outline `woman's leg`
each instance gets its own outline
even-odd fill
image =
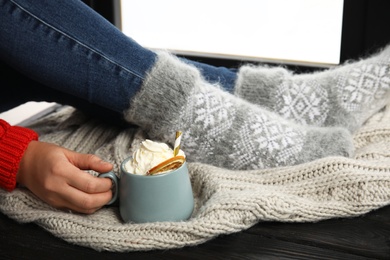
[[[165,53],[158,54],[143,48],[122,33],[78,0],[61,1],[57,0],[36,1],[18,0],[0,0],[0,20],[1,24],[0,57],[29,77],[48,87],[111,110],[120,114],[125,110],[125,118],[128,122],[141,126],[152,138],[168,142],[173,141],[172,134],[179,129],[184,131],[183,143],[189,160],[204,162],[223,167],[238,169],[254,169],[296,164],[331,155],[349,156],[353,150],[351,136],[345,129],[328,129],[303,127],[282,119],[277,115],[240,99],[221,90],[221,86],[207,82],[201,75],[199,69]],[[200,70],[208,70],[203,65]]]
[[[136,93],[146,73],[155,61],[155,53],[140,46],[79,0],[61,1],[55,1],[1,0],[1,26],[0,36],[2,40],[0,44],[1,49],[0,58],[24,74],[45,85],[71,95],[75,95],[92,103],[120,112],[130,97]],[[206,78],[213,83],[217,82],[231,91],[234,84],[236,74],[225,68],[218,68],[205,64],[183,59],[183,60],[198,67]]]
[[[336,68],[310,74],[293,75],[293,73],[283,68],[277,68],[246,66],[240,68],[237,83],[234,90],[236,95],[249,101],[267,108],[287,118],[303,124],[322,126],[341,126],[347,128],[352,132],[358,128],[371,116],[390,102],[390,45],[368,58],[342,65]]]
[[[65,93],[59,91],[53,88],[47,87],[36,81],[31,79],[4,63],[0,61],[0,71],[8,77],[0,77],[0,86],[2,86],[3,91],[7,90],[7,94],[0,95],[0,113],[13,108],[29,101],[40,101],[55,102],[68,105],[73,106],[82,111],[89,116],[99,119],[111,124],[117,125],[121,125],[125,124],[122,114],[117,113],[111,110],[95,104],[90,103],[78,97]]]
[[[123,109],[128,106],[129,101],[139,89],[145,75],[155,61],[155,53],[143,48],[129,38],[125,36],[115,27],[79,0],[69,0],[65,1],[47,0],[34,1],[22,0],[0,0],[0,22],[1,26],[0,37],[0,58],[5,62],[30,78],[48,87],[109,109],[121,114]]]

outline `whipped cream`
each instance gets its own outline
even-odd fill
[[[147,139],[142,142],[140,146],[133,154],[132,158],[126,162],[124,166],[125,170],[131,173],[141,175],[145,175],[150,169],[164,161],[168,159],[173,157],[173,150],[167,144],[153,141]],[[178,154],[185,157],[184,151],[180,150]]]

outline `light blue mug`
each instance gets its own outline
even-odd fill
[[[120,214],[124,222],[134,222],[138,223],[168,221],[181,221],[189,219],[194,209],[194,199],[186,161],[180,168],[169,172],[148,176],[132,174],[125,169],[125,164],[132,158],[128,158],[121,163],[121,174],[119,179],[114,172],[104,173],[98,176],[109,178],[113,181],[114,186],[113,191],[113,197],[108,205],[113,204],[119,197],[119,206]]]

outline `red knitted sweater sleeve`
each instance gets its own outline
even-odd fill
[[[27,128],[17,126],[13,126],[9,125],[6,121],[0,119],[0,187],[5,189],[11,192],[16,186],[16,175],[19,168],[19,164],[24,153],[29,143],[33,140],[38,140],[38,134],[32,130]]]

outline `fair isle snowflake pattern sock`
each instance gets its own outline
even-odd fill
[[[181,147],[186,153],[188,161],[195,161],[231,169],[258,169],[297,164],[328,156],[350,156],[353,152],[352,136],[345,128],[323,128],[304,126],[286,120],[276,114],[226,92],[217,86],[210,84],[203,79],[197,69],[180,61],[175,57],[167,53],[161,52],[154,66],[147,76],[140,91],[130,102],[131,106],[125,113],[125,118],[128,122],[138,125],[148,134],[148,138],[155,140],[173,144],[176,131],[180,129],[183,133]]]
[[[390,45],[368,58],[342,65],[335,68],[310,74],[295,74],[283,68],[279,67],[244,66],[240,68],[235,88],[235,95],[273,111],[288,119],[294,120],[300,124],[320,126],[342,126],[353,132],[365,122],[369,117],[389,103],[390,83]]]

